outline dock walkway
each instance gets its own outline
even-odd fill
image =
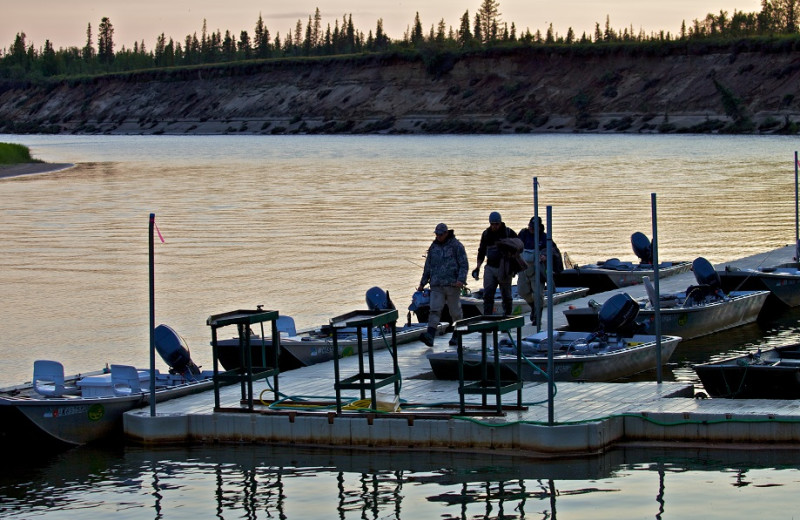
[[[458,381],[443,381],[432,378],[426,354],[447,348],[448,335],[438,338],[433,350],[418,341],[397,348],[402,379],[401,406],[396,413],[373,413],[355,410],[336,415],[333,362],[327,362],[280,374],[280,394],[293,397],[294,408],[277,408],[258,403],[252,413],[240,402],[241,394],[238,384],[220,389],[220,410],[215,412],[213,391],[160,403],[153,418],[147,408],[126,413],[124,423],[126,435],[135,442],[146,444],[222,442],[267,443],[405,449],[495,450],[535,456],[603,452],[618,442],[645,441],[727,444],[742,443],[800,443],[800,409],[794,400],[769,400],[695,399],[693,385],[673,382],[603,383],[557,383],[553,409],[553,424],[549,423],[548,389],[545,383],[528,382],[523,386],[523,408],[517,410],[513,393],[503,396],[504,414],[494,414],[494,396],[488,396],[489,409],[480,409],[480,396],[467,396],[468,412],[459,417]],[[739,267],[757,267],[767,256],[769,265],[791,260],[794,247],[787,247],[735,262]],[[562,311],[567,305],[585,306],[591,298],[603,302],[618,290],[563,303],[552,310],[554,329],[566,324]],[[661,280],[661,292],[682,290],[695,282],[691,272]],[[340,360],[342,374],[357,373],[357,358],[351,357]],[[375,352],[376,367],[390,367],[391,358],[387,350]],[[264,381],[258,381],[254,395],[272,399],[273,393]],[[643,286],[625,288],[634,298],[645,295]],[[358,394],[343,392],[346,397],[358,398]],[[533,332],[528,325],[523,334]]]

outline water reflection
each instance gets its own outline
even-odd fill
[[[792,486],[800,476],[800,455],[795,451],[627,448],[614,450],[602,456],[557,460],[543,460],[481,454],[461,455],[450,453],[371,453],[355,451],[253,446],[206,446],[148,450],[140,448],[109,449],[79,448],[49,460],[9,466],[0,478],[0,515],[4,518],[57,518],[79,512],[83,520],[105,517],[112,513],[138,519],[209,517],[211,510],[217,518],[313,518],[412,519],[437,517],[447,519],[502,518],[556,519],[560,511],[566,518],[686,517],[686,507],[701,507],[706,518],[725,518],[731,510],[762,515],[785,512],[794,498],[782,489]],[[718,510],[707,510],[707,500],[713,496],[729,505]]]

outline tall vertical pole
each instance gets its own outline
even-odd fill
[[[661,329],[660,298],[660,280],[659,271],[658,248],[657,219],[657,207],[656,194],[651,192],[652,224],[652,230],[653,236],[652,245],[654,278],[654,285],[656,296],[654,304],[655,306],[655,323],[656,345],[656,361],[657,383],[662,384],[662,352]]]
[[[547,239],[546,253],[547,259],[546,264],[547,282],[547,314],[548,354],[548,364],[547,368],[548,380],[548,425],[554,425],[554,358],[554,351],[553,308],[552,302],[554,290],[553,277],[552,254],[553,243],[552,236],[553,232],[552,223],[552,206],[548,205],[546,209],[547,227],[548,232]]]
[[[795,151],[794,161],[795,171],[795,231],[796,235],[795,260],[800,266],[800,214],[798,210],[798,169],[800,166],[798,163],[798,152]]]
[[[155,323],[154,282],[154,236],[155,214],[151,213],[149,219],[149,308],[150,362],[150,416],[155,416],[156,412],[155,389],[156,384],[155,377],[155,339],[154,335]]]
[[[540,269],[540,261],[539,263],[540,253],[539,242],[540,238],[539,233],[540,233],[538,224],[534,230],[534,237],[535,245],[534,249],[535,267],[534,271],[535,283],[533,283],[534,291],[534,314],[537,318],[536,328],[537,332],[541,331],[541,323],[539,323],[542,312],[540,305],[541,298],[539,281],[541,276]],[[539,218],[538,211],[538,177],[533,177],[534,211],[534,216],[537,222]]]

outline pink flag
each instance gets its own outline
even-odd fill
[[[157,232],[161,243],[165,243],[165,241],[156,223],[155,222],[155,214],[151,212],[150,217],[150,221]]]
[[[161,243],[165,243],[165,241],[157,225],[154,220],[154,225],[157,232],[158,236],[161,241]]]

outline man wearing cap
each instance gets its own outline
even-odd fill
[[[522,255],[523,259],[528,264],[527,268],[519,273],[517,282],[519,295],[530,305],[531,309],[530,319],[532,324],[536,325],[540,330],[542,313],[544,306],[544,295],[546,279],[546,268],[547,236],[544,225],[539,217],[531,217],[527,228],[521,230],[518,237],[523,243],[524,249]],[[561,272],[563,268],[563,263],[560,252],[556,244],[552,241],[552,268],[554,273]],[[538,241],[539,257],[536,259],[536,235],[538,227]],[[539,278],[536,277],[537,263],[539,270]]]
[[[446,303],[454,322],[462,319],[462,313],[460,301],[461,288],[465,286],[468,270],[468,261],[465,249],[461,242],[455,238],[454,231],[448,228],[446,224],[440,222],[435,229],[436,238],[429,247],[421,280],[417,290],[422,291],[426,284],[430,284],[431,292],[429,317],[427,331],[419,337],[427,346],[433,346],[435,336],[443,308]],[[455,332],[451,344],[455,343]]]
[[[506,227],[499,212],[493,210],[489,217],[490,226],[483,231],[481,238],[477,256],[477,266],[472,272],[473,279],[478,279],[481,266],[485,258],[484,279],[483,288],[484,314],[488,315],[493,313],[495,294],[498,284],[501,291],[503,313],[510,316],[512,312],[512,298],[511,283],[513,276],[502,275],[499,268],[503,254],[497,244],[500,240],[510,238],[517,238],[517,234],[511,229]]]

